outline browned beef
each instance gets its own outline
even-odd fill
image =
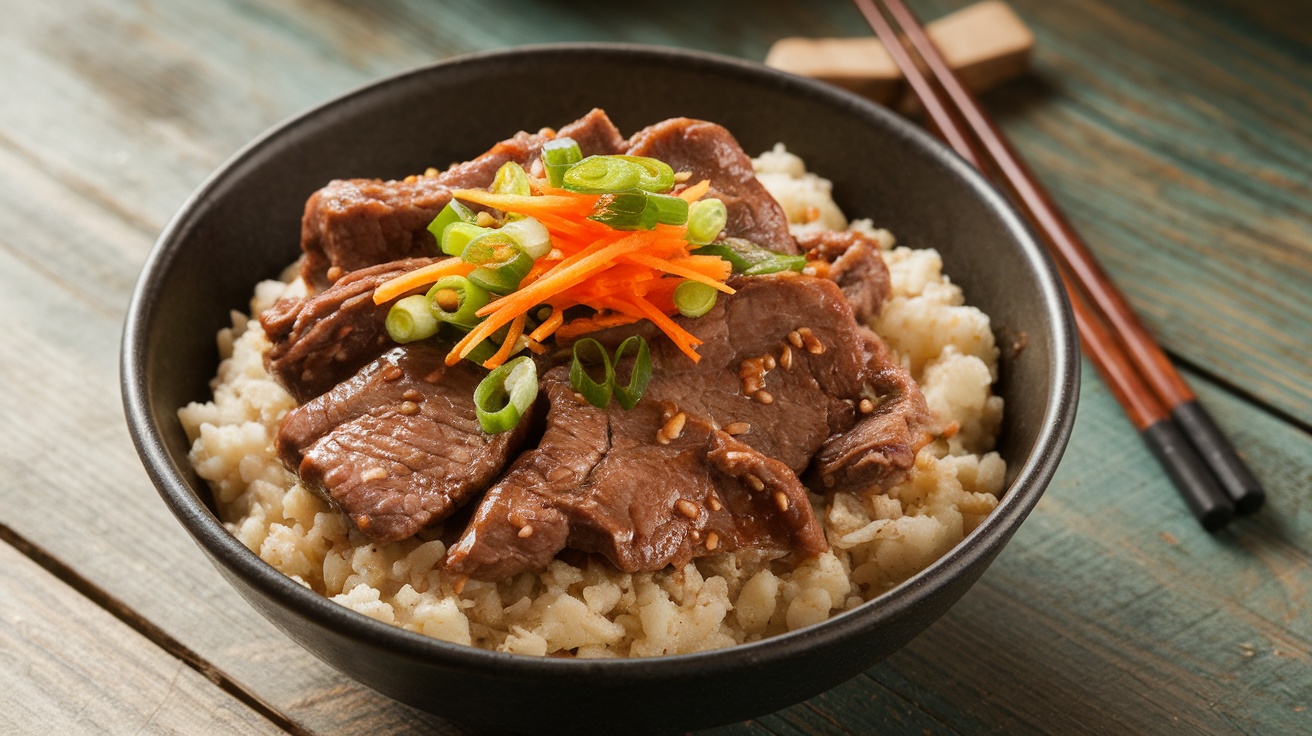
[[[685,418],[681,432],[664,443],[653,440],[672,415],[657,403],[644,400],[631,411],[595,408],[580,399],[568,382],[568,371],[562,366],[545,375],[543,382],[550,404],[546,433],[539,449],[522,454],[509,471],[486,495],[463,537],[450,550],[445,564],[453,573],[491,580],[542,568],[565,547],[604,555],[625,572],[657,570],[705,555],[747,549],[772,557],[796,550],[811,556],[826,549],[824,537],[803,487],[788,467],[764,456],[698,418]]]
[[[863,374],[873,411],[863,415],[852,428],[828,439],[815,455],[808,477],[814,489],[827,491],[856,490],[885,487],[899,480],[913,464],[916,452],[929,438],[925,431],[932,418],[919,387],[909,373],[895,360],[882,340],[873,332],[861,327],[867,360]]]
[[[806,253],[808,259],[822,261],[828,264],[827,276],[838,284],[852,307],[857,320],[863,324],[879,314],[890,290],[890,276],[877,242],[865,235],[855,231],[806,233],[798,238],[798,244]]]
[[[509,160],[528,166],[552,135],[519,133],[473,160],[455,165],[434,177],[414,177],[397,182],[372,179],[335,180],[308,198],[302,222],[303,278],[315,289],[323,289],[346,272],[395,260],[436,255],[436,243],[427,226],[449,201],[451,189],[488,187],[499,168]],[[610,154],[623,152],[624,140],[604,112],[595,109],[581,119],[562,128],[558,135],[574,137],[585,154]]]
[[[629,141],[629,154],[654,157],[669,164],[676,171],[692,172],[691,182],[708,179],[712,187],[711,196],[720,198],[727,207],[729,218],[725,230],[726,235],[744,238],[776,252],[794,254],[800,252],[789,231],[786,216],[779,204],[756,178],[751,160],[728,130],[718,124],[685,118],[673,118],[648,127],[634,134]]]
[[[432,263],[432,259],[410,259],[379,265],[352,272],[340,279],[324,292],[304,298],[282,298],[259,317],[272,345],[264,357],[266,369],[301,403],[326,392],[380,354],[391,342],[386,333],[385,320],[391,304],[375,305],[372,297],[376,286],[400,274]]]
[[[445,517],[489,485],[520,446],[530,422],[527,418],[513,431],[489,436],[481,431],[474,410],[473,391],[487,372],[465,360],[450,368],[444,364],[445,350],[423,342],[391,350],[336,387],[287,414],[275,442],[280,458],[309,487],[340,508],[360,531],[381,542],[405,539]]]
[[[543,566],[564,546],[605,554],[624,570],[655,569],[705,553],[692,543],[691,530],[697,529],[703,545],[712,530],[726,545],[780,552],[779,539],[793,539],[798,549],[816,551],[808,530],[814,522],[795,475],[808,467],[817,449],[830,448],[820,480],[844,485],[870,478],[876,468],[887,478],[911,465],[923,417],[910,411],[888,411],[904,420],[900,427],[891,421],[877,422],[885,407],[861,417],[858,403],[865,395],[878,399],[886,389],[899,391],[887,406],[924,407],[918,391],[874,334],[856,324],[842,291],[831,281],[791,273],[732,279],[737,294],[725,297],[706,315],[679,324],[704,341],[696,364],[645,325],[628,328],[647,335],[652,350],[653,376],[642,401],[629,413],[612,406],[603,412],[574,399],[562,368],[552,372],[560,386],[546,382],[551,408],[539,448],[525,453],[483,500],[463,538],[451,551],[447,565],[455,572],[489,580]],[[667,513],[681,498],[708,509],[711,494],[736,517],[751,516],[741,527],[699,526]],[[683,415],[683,433],[659,435],[671,416]],[[867,446],[883,456],[883,464],[866,462],[853,451]],[[764,515],[781,492],[787,520]],[[621,330],[597,334],[604,344],[619,342]],[[712,518],[696,510],[697,525]]]

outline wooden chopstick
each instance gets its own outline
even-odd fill
[[[921,100],[936,130],[963,158],[1006,187],[1030,219],[1061,268],[1087,353],[1198,519],[1210,530],[1222,528],[1234,512],[1251,513],[1262,505],[1265,493],[1196,399],[1195,395],[1110,281],[1052,199],[968,90],[960,83],[902,0],[882,0],[889,14],[924,61],[938,87],[928,80],[903,47],[901,37],[872,0],[854,0]],[[939,97],[940,87],[947,96],[946,103]]]

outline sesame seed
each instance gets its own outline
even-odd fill
[[[406,390],[402,395],[405,400],[413,401],[417,401],[423,396],[416,390],[412,388]]]
[[[768,391],[761,390],[755,393],[755,398],[759,403],[768,405],[773,403],[774,397]]]
[[[793,368],[793,354],[791,348],[787,345],[783,345],[778,363],[786,370]]]
[[[789,333],[787,337],[789,343],[795,348],[802,349],[804,344],[799,331],[795,330]]]
[[[433,299],[434,303],[445,312],[454,312],[458,310],[461,302],[459,294],[454,289],[441,289],[434,294]]]
[[[380,467],[374,467],[361,474],[361,480],[365,482],[369,482],[387,477],[388,474],[386,470]]]
[[[419,407],[416,402],[407,400],[402,403],[399,408],[399,412],[404,415],[413,415],[419,412]]]
[[[723,506],[719,500],[715,496],[711,496],[708,501],[708,504],[713,511],[719,511],[723,509]]]
[[[747,433],[751,428],[750,424],[746,422],[734,422],[725,426],[724,430],[727,434],[735,436]]]
[[[859,403],[859,409],[862,414],[870,414],[874,409],[874,404],[869,398],[863,398]]]
[[[790,501],[785,493],[781,491],[777,491],[774,495],[775,506],[781,511],[787,511],[790,505]]]
[[[330,283],[339,280],[344,274],[344,270],[338,266],[333,266],[328,269],[326,275],[327,279]]]
[[[662,421],[665,422],[669,421],[673,416],[679,412],[678,406],[674,402],[668,401],[661,401],[662,417]]]
[[[758,492],[764,490],[764,484],[762,480],[753,474],[748,474],[742,477],[753,490]]]
[[[660,432],[667,438],[666,443],[670,440],[679,438],[682,434],[685,426],[687,417],[686,413],[681,411],[669,419]]]
[[[690,519],[697,519],[700,509],[696,504],[686,499],[681,498],[675,504],[678,511],[686,517]]]
[[[802,328],[797,331],[809,353],[818,355],[825,352],[825,347],[821,341],[815,337],[810,328]]]
[[[526,539],[532,536],[534,532],[534,527],[527,524],[520,528],[517,536],[522,539]]]
[[[767,354],[763,360],[763,365],[766,371],[772,370],[777,366],[776,360],[773,356]]]
[[[366,530],[370,527],[371,521],[369,516],[361,514],[354,517],[355,525],[362,531]]]
[[[695,541],[699,541],[701,538],[701,533],[695,529],[690,532],[690,537]]]
[[[495,222],[495,218],[490,213],[483,211],[485,212],[479,212],[476,218],[476,224],[480,227],[491,227]]]
[[[708,532],[705,544],[707,549],[712,551],[718,548],[719,544],[719,538],[717,532]]]
[[[681,171],[675,173],[673,178],[675,182],[684,182],[690,179],[692,175],[692,171]]]
[[[423,175],[424,177],[429,178],[435,177],[440,173],[437,169],[433,167],[428,167],[425,171]]]
[[[382,377],[385,381],[390,382],[394,381],[402,377],[404,374],[403,370],[398,366],[393,364],[390,364],[383,370]]]

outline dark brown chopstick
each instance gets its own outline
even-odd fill
[[[927,79],[902,46],[901,37],[872,0],[854,1],[902,70],[940,135],[964,158],[1010,191],[1061,266],[1086,351],[1193,511],[1207,529],[1222,528],[1233,512],[1251,513],[1262,505],[1265,493],[1198,402],[1195,395],[1107,277],[1069,223],[969,91],[959,81],[901,0],[882,0],[890,16],[927,65],[937,87]],[[939,88],[948,100],[939,99]]]

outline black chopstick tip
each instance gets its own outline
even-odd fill
[[[1145,428],[1140,434],[1165,470],[1188,507],[1205,530],[1213,533],[1224,529],[1234,517],[1236,509],[1234,503],[1217,482],[1209,468],[1182,433],[1179,427],[1170,419],[1163,419]]]
[[[1265,492],[1235,450],[1202,406],[1195,400],[1179,404],[1172,411],[1172,418],[1191,442],[1198,454],[1211,470],[1233,502],[1238,514],[1251,514],[1261,508],[1265,500]]]

